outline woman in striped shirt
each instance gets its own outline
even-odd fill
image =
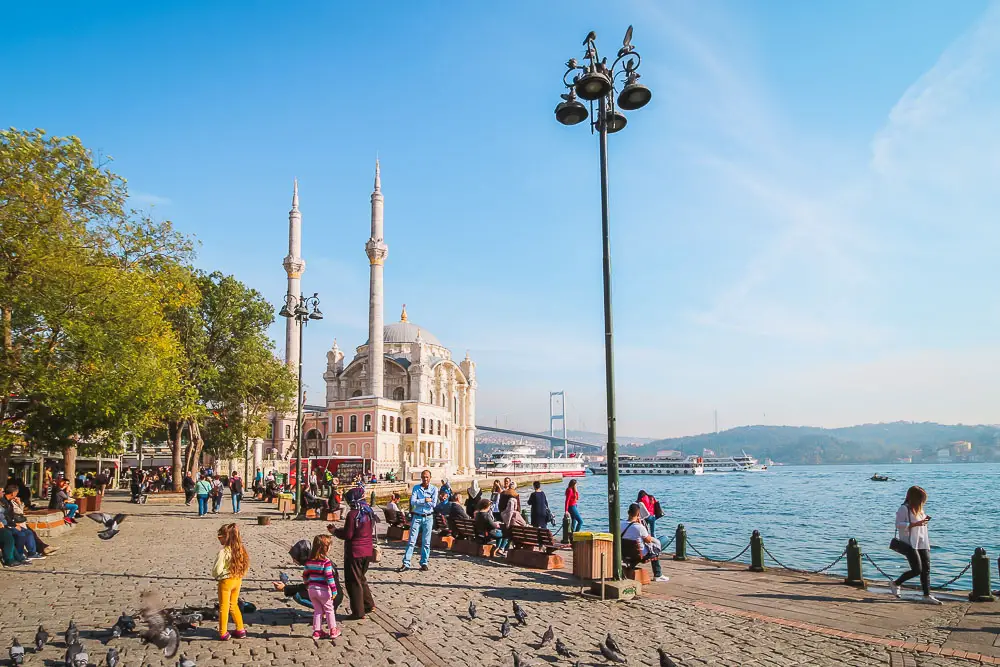
[[[304,565],[303,577],[314,612],[313,619],[313,639],[336,639],[341,633],[336,622],[333,602],[337,592],[332,563],[328,556],[332,540],[331,535],[318,535],[314,537],[310,556]],[[324,615],[326,618],[330,633],[321,632]]]

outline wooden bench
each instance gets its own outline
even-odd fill
[[[454,529],[453,535],[455,539],[452,549],[453,551],[467,555],[484,557],[488,558],[493,555],[495,548],[495,544],[485,544],[476,536],[475,525],[473,519],[453,519]]]
[[[400,517],[396,511],[388,508],[382,508],[386,522],[388,526],[385,534],[387,541],[401,541],[408,542],[409,538],[409,528],[405,523],[401,523],[400,518],[405,521],[405,517]]]
[[[649,584],[652,580],[651,572],[641,568],[643,564],[649,562],[654,559],[650,557],[643,557],[641,548],[638,540],[622,539],[622,558],[623,572],[625,577],[636,581],[643,585]]]
[[[443,515],[436,513],[433,516],[433,524],[431,544],[431,548],[446,550],[451,550],[456,539],[452,534]]]
[[[511,539],[511,548],[508,552],[508,560],[513,564],[536,569],[552,570],[564,567],[564,558],[554,552],[561,547],[554,542],[552,533],[547,528],[537,528],[529,526],[514,526],[508,531]]]

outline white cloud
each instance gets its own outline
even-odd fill
[[[171,205],[172,201],[170,198],[140,191],[133,191],[129,192],[129,200],[135,205],[151,207]]]

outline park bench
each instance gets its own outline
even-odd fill
[[[433,518],[433,527],[432,532],[431,547],[435,549],[452,550],[455,538],[452,534],[443,515],[439,513],[434,513]]]
[[[622,539],[622,560],[623,572],[625,577],[636,581],[643,585],[648,584],[652,581],[651,572],[641,568],[643,564],[650,562],[653,558],[649,556],[643,557],[641,547],[638,540]]]
[[[454,528],[453,535],[455,539],[452,548],[453,551],[467,555],[486,557],[492,557],[496,545],[490,544],[485,544],[476,536],[475,525],[473,519],[455,519],[453,522]]]
[[[386,536],[387,541],[403,541],[405,542],[409,540],[409,527],[405,520],[405,514],[389,508],[384,507],[382,508],[387,525]]]
[[[536,569],[561,569],[564,565],[563,557],[554,552],[561,547],[555,543],[552,533],[547,528],[537,528],[529,526],[514,526],[509,529],[509,536],[511,540],[511,547],[508,553],[508,560],[513,564]]]

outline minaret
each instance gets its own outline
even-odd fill
[[[287,275],[287,293],[297,298],[301,295],[300,279],[305,267],[305,262],[301,257],[301,215],[298,208],[298,187],[296,178],[293,188],[292,208],[289,213],[289,247],[288,254],[282,262]],[[286,322],[285,362],[297,375],[297,369],[299,350],[299,324],[295,317],[288,317]]]
[[[383,267],[388,248],[383,239],[383,198],[380,188],[380,166],[376,159],[374,190],[371,196],[371,236],[366,245],[366,253],[370,262],[369,340],[368,351],[368,395],[383,397],[384,372],[383,275]]]

